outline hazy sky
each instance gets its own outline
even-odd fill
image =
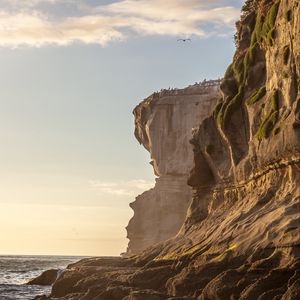
[[[160,88],[183,87],[205,78],[210,79],[221,77],[230,61],[234,50],[233,40],[234,26],[242,1],[218,0],[130,0],[114,1],[88,0],[0,0],[0,166],[0,254],[117,255],[125,250],[127,243],[125,227],[133,213],[128,205],[139,194],[153,185],[154,177],[149,161],[149,155],[134,139],[132,109],[144,98]],[[178,43],[177,38],[192,37],[191,43]]]

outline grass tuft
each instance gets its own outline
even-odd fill
[[[241,103],[242,103],[243,97],[244,94],[242,89],[240,89],[240,90],[236,96],[231,100],[224,110],[223,113],[222,127],[224,127],[227,125],[228,121],[230,118],[231,113],[240,107]]]
[[[267,42],[268,46],[272,46],[274,45],[274,41],[276,37],[276,30],[274,26],[268,33],[267,36]]]
[[[251,105],[259,101],[266,93],[266,86],[264,86],[262,87],[251,96],[246,102],[248,105]]]
[[[279,95],[278,90],[274,91],[272,96],[271,99],[271,108],[270,110],[265,117],[260,126],[256,134],[256,137],[260,140],[268,138],[272,132],[275,126],[278,121],[279,111]]]
[[[280,1],[278,1],[273,4],[268,13],[262,27],[261,34],[261,38],[265,38],[267,40],[267,44],[271,47],[274,43],[273,39],[274,40],[276,33],[275,27],[275,23],[277,16],[280,3]]]

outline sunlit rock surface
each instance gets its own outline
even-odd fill
[[[188,181],[193,190],[193,198],[183,225],[179,233],[171,239],[148,248],[136,256],[125,259],[96,259],[84,260],[72,266],[55,282],[50,299],[145,300],[300,300],[300,91],[299,87],[300,69],[300,0],[249,0],[244,8],[241,19],[237,26],[237,50],[221,84],[222,96],[213,113],[201,123],[193,133],[192,142],[194,153],[193,167]],[[155,170],[162,177],[166,169],[174,171],[173,162],[166,166],[166,157],[153,156]],[[147,149],[151,149],[152,141],[148,136],[147,127],[141,126],[137,134]],[[166,206],[165,211],[172,209]]]
[[[127,255],[137,254],[148,247],[172,237],[178,233],[185,219],[187,210],[192,198],[192,190],[187,184],[188,175],[193,166],[193,153],[190,141],[192,137],[192,129],[200,124],[202,120],[210,115],[218,100],[221,96],[219,88],[221,82],[217,80],[194,85],[184,89],[164,90],[149,97],[137,106],[134,111],[135,119],[135,135],[138,140],[150,153],[154,172],[157,176],[155,187],[137,197],[135,202],[130,205],[135,212],[127,227],[128,237],[130,241],[128,246]]]

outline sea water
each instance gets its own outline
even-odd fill
[[[82,259],[82,257],[51,256],[0,256],[0,300],[26,300],[33,299],[35,296],[43,294],[49,294],[52,286],[31,286],[25,285],[28,281],[38,276],[47,269],[64,269],[69,264]]]

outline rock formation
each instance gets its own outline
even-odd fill
[[[155,187],[137,197],[135,202],[129,204],[135,213],[126,229],[130,240],[126,256],[136,254],[159,242],[164,241],[176,235],[180,229],[186,217],[186,213],[192,199],[191,187],[187,186],[188,175],[193,166],[193,155],[192,146],[189,142],[192,137],[192,128],[198,125],[203,120],[211,114],[220,96],[220,81],[215,81],[208,81],[188,87],[184,89],[166,90],[153,94],[137,106],[134,111],[135,119],[135,135],[137,139],[151,154],[151,163],[157,176]]]
[[[147,249],[137,256],[125,259],[117,258],[113,260],[97,259],[85,260],[71,266],[55,284],[50,298],[70,299],[125,300],[180,300],[184,299],[211,300],[291,300],[300,299],[300,99],[299,79],[300,75],[300,0],[248,0],[245,4],[236,37],[237,51],[221,85],[222,97],[211,116],[205,119],[194,133],[192,140],[194,148],[194,166],[188,183],[193,187],[193,199],[183,226],[179,234],[173,238]]]
[[[57,269],[49,269],[51,270],[47,270],[44,272],[39,276],[31,280],[26,284],[28,285],[34,285],[49,286],[53,284],[58,277],[59,273],[59,270]]]

